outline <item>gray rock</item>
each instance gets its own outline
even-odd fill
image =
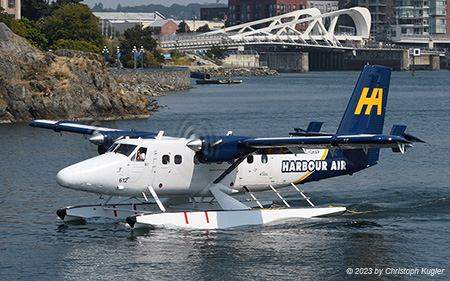
[[[157,107],[156,103],[147,101],[141,94],[130,91],[118,84],[111,73],[105,70],[100,55],[71,50],[57,50],[52,53],[48,52],[44,54],[33,47],[24,39],[7,30],[8,40],[0,40],[0,122],[17,122],[30,121],[34,119],[52,119],[56,120],[65,119],[87,120],[92,119],[121,119],[149,117]]]

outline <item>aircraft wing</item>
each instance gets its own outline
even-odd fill
[[[308,149],[329,149],[333,148],[344,149],[384,148],[396,148],[401,145],[412,147],[412,143],[401,136],[389,135],[379,135],[381,134],[373,135],[365,134],[363,135],[352,135],[303,137],[271,138],[259,138],[247,139],[243,141],[244,145],[254,148],[287,148],[294,147]]]
[[[62,121],[40,120],[36,120],[29,123],[30,126],[48,129],[51,129],[56,132],[66,132],[77,133],[87,135],[92,135],[89,139],[90,141],[98,146],[98,151],[101,155],[103,153],[116,141],[126,137],[133,138],[154,138],[157,136],[155,133],[142,131],[136,131],[132,130],[130,131],[114,129],[103,127],[99,127],[86,124],[80,122],[70,121]]]
[[[404,153],[406,147],[413,147],[413,142],[425,142],[420,139],[409,134],[404,133],[405,126],[395,125],[390,134],[347,134],[300,136],[265,138],[256,138],[241,136],[206,136],[200,137],[187,143],[187,146],[197,152],[196,156],[199,161],[204,163],[215,162],[230,161],[250,154],[260,149],[268,149],[285,148],[294,151],[300,151],[304,149],[361,149],[367,152],[370,148],[390,148],[395,152],[399,152]]]
[[[107,132],[118,131],[120,130],[108,128],[93,126],[85,124],[80,122],[70,121],[62,121],[40,120],[36,120],[29,123],[30,126],[35,127],[50,129],[54,130],[55,132],[68,131],[66,132],[78,133],[82,134],[91,135],[97,132]]]
[[[303,137],[287,137],[265,138],[253,138],[244,140],[243,144],[249,147],[260,149],[263,148],[269,149],[270,148],[288,148],[293,147],[309,149],[318,149],[329,148],[332,140],[332,136],[307,136]]]

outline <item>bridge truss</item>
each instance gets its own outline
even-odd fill
[[[161,37],[159,43],[161,48],[185,50],[198,50],[211,48],[213,46],[225,46],[231,49],[253,45],[274,45],[293,46],[316,47],[346,49],[355,47],[355,44],[359,45],[369,38],[371,22],[371,16],[368,9],[360,7],[353,7],[355,8],[345,9],[323,14],[317,9],[313,8],[295,11],[289,13],[238,25],[198,35],[173,35]],[[335,31],[338,18],[344,14],[352,18],[356,27],[352,33],[338,33]]]

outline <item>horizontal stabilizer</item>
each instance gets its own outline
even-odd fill
[[[390,134],[396,136],[402,137],[409,142],[418,142],[425,143],[425,141],[424,141],[419,138],[409,134],[405,133],[406,127],[408,126],[402,125],[394,125],[391,130]],[[402,146],[400,146],[392,148],[392,151],[397,153],[399,152],[404,153],[404,150]]]
[[[313,121],[311,121],[308,126],[306,130],[305,130],[301,128],[294,128],[294,131],[296,132],[289,133],[290,135],[295,136],[328,136],[332,135],[330,134],[319,133],[321,128],[323,124],[323,122]]]
[[[310,122],[306,131],[307,132],[319,132],[323,124],[323,122],[311,121],[313,122]]]
[[[401,136],[405,131],[407,126],[403,125],[394,125],[391,130],[390,134],[392,135]]]
[[[412,135],[407,133],[403,133],[402,136],[407,140],[411,142],[417,142],[424,143],[426,142],[421,139]]]

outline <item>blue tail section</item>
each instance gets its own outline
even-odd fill
[[[383,126],[385,117],[386,104],[388,95],[391,73],[391,69],[387,67],[366,65],[362,71],[354,90],[336,134],[336,135],[351,134],[381,134],[383,130]]]
[[[337,136],[349,134],[353,135],[358,134],[382,134],[383,130],[391,73],[391,69],[387,67],[366,65],[361,73],[345,112],[336,134]],[[380,149],[368,149],[368,151],[358,150],[344,150],[343,155],[347,162],[350,169],[359,170],[365,167],[377,164],[379,157]]]

